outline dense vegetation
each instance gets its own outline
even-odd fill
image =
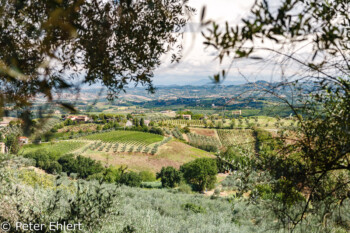
[[[202,159],[197,159],[193,161],[183,165],[180,168],[180,170],[183,174],[184,179],[191,185],[195,191],[203,191],[206,189],[211,189],[213,188],[215,183],[216,183],[217,167],[216,161],[214,159],[206,158],[200,158]]]
[[[349,21],[350,3],[345,0],[283,0],[271,6],[270,1],[256,1],[247,17],[238,25],[222,27],[212,21],[205,22],[205,7],[201,15],[201,26],[212,25],[204,36],[206,45],[215,49],[220,63],[227,59],[252,59],[261,61],[267,69],[272,61],[281,67],[272,71],[273,77],[280,72],[282,82],[275,83],[261,82],[249,83],[238,87],[212,86],[216,97],[209,97],[213,91],[203,91],[202,98],[197,98],[198,92],[190,87],[177,91],[179,98],[173,98],[170,88],[163,88],[167,93],[163,99],[158,97],[141,101],[145,96],[133,96],[127,101],[106,102],[114,98],[130,81],[148,86],[149,92],[154,90],[152,84],[153,70],[160,65],[160,57],[176,45],[176,37],[194,10],[186,6],[187,1],[41,1],[33,5],[31,1],[9,1],[0,5],[0,103],[0,116],[15,114],[20,118],[9,122],[9,126],[1,130],[0,141],[4,142],[6,155],[0,155],[0,222],[7,222],[14,226],[16,222],[31,223],[82,223],[86,232],[350,232],[350,111]],[[90,84],[101,82],[109,89],[102,104],[88,98],[79,104],[83,114],[89,114],[89,126],[84,127],[86,120],[56,119],[44,127],[48,118],[43,111],[50,115],[57,106],[63,106],[65,113],[73,114],[80,111],[71,104],[71,95],[80,89],[78,84],[69,83],[77,77]],[[126,160],[137,165],[138,160],[157,166],[157,174],[147,171],[136,172],[121,163]],[[21,135],[29,136],[29,143],[55,140],[59,142],[22,146]],[[228,76],[228,69],[212,76],[214,82],[219,83]],[[206,158],[199,158],[199,150],[184,143],[213,152],[217,158],[207,153]],[[170,105],[173,112],[155,113],[153,108],[164,109]],[[112,112],[118,109],[118,114],[91,113],[90,109]],[[56,100],[61,94],[70,96],[65,102]],[[177,153],[170,162],[164,158],[171,152]],[[193,120],[184,120],[182,114],[190,114]],[[178,61],[180,57],[174,54],[171,61]],[[129,106],[127,112],[117,106]],[[239,111],[226,111],[243,109],[244,118]],[[23,231],[12,227],[11,232]],[[59,141],[64,138],[80,140]],[[109,165],[112,159],[118,166]],[[50,232],[45,226],[42,232]],[[189,150],[184,153],[181,146]]]

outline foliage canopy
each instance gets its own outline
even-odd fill
[[[342,203],[349,198],[350,188],[350,129],[350,97],[350,5],[348,0],[284,0],[274,4],[266,0],[256,1],[251,10],[251,14],[243,19],[241,25],[221,27],[216,23],[212,21],[212,27],[203,34],[206,40],[205,44],[217,50],[219,59],[222,63],[226,59],[253,59],[266,64],[270,62],[281,67],[280,77],[282,81],[278,87],[270,88],[256,88],[281,99],[293,112],[300,126],[287,132],[282,132],[278,142],[267,138],[260,132],[259,156],[257,159],[258,165],[251,169],[259,168],[270,172],[275,181],[271,186],[274,192],[282,194],[282,206],[280,202],[272,207],[285,226],[295,226],[304,221],[306,216],[317,208],[322,209],[321,214],[324,219],[333,214],[342,207]],[[289,207],[286,200],[294,199],[295,190],[303,194],[306,198],[305,202],[294,203],[295,207],[293,212]],[[291,88],[291,95],[286,98],[281,97],[278,88]],[[226,77],[228,71],[224,70],[213,77],[217,82]],[[313,85],[313,89],[309,94],[302,91],[303,85]],[[263,143],[262,138],[271,141]]]
[[[160,65],[160,57],[173,51],[172,60],[177,62],[180,58],[181,47],[178,43],[178,37],[194,9],[187,6],[187,0],[149,0],[127,1],[66,0],[60,1],[53,0],[35,1],[12,0],[8,1],[0,0],[0,106],[22,107],[30,106],[34,98],[41,94],[49,101],[58,101],[55,94],[68,90],[73,92],[78,91],[81,84],[91,84],[100,83],[109,89],[109,97],[113,97],[129,83],[147,85],[149,91],[153,91],[152,80],[154,69]],[[71,108],[73,106],[63,105]]]

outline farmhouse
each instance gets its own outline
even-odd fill
[[[73,121],[81,122],[85,122],[89,121],[90,118],[88,116],[84,115],[77,116],[73,115],[69,116],[68,115],[67,119],[71,119]]]
[[[18,137],[20,138],[18,139],[20,143],[25,144],[27,144],[29,139],[27,137],[21,136],[22,137]]]
[[[187,115],[183,114],[182,117],[183,119],[187,120],[191,120],[191,115]]]

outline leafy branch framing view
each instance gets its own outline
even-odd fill
[[[17,222],[30,223],[83,223],[85,232],[193,232],[248,232],[257,231],[280,232],[346,232],[350,230],[350,25],[350,4],[348,0],[309,0],[255,1],[249,14],[237,25],[225,24],[206,18],[206,13],[210,8],[202,7],[200,23],[206,49],[215,53],[217,60],[224,68],[212,77],[213,86],[158,87],[157,91],[152,83],[155,71],[168,55],[172,62],[181,62],[183,45],[181,38],[196,11],[188,0],[122,0],[118,1],[48,0],[37,2],[16,0],[0,1],[0,118],[7,126],[0,130],[0,221],[14,226]],[[240,64],[261,64],[264,71],[271,71],[272,81],[252,81]],[[236,71],[246,83],[238,86],[222,84]],[[141,94],[140,88],[130,89],[128,85],[145,86],[148,93],[156,93],[155,97]],[[84,89],[88,84],[98,88],[88,90]],[[100,86],[106,87],[107,92],[99,91]],[[25,230],[12,228],[11,233]],[[105,95],[105,100],[93,99]],[[47,227],[40,232],[50,232]]]

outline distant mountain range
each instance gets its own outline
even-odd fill
[[[183,82],[179,84],[170,84],[164,85],[166,84],[159,85],[155,85],[159,87],[168,86],[201,86],[212,85],[216,85],[216,83],[212,82],[208,79],[200,79],[202,80],[198,80],[191,82],[183,83]],[[224,86],[235,85],[240,85],[246,83],[245,81],[233,81],[225,80],[219,85],[226,85]]]

